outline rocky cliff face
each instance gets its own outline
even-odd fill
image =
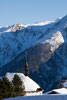
[[[35,80],[39,85],[47,91],[57,86],[56,85],[57,80],[67,75],[67,55],[67,35],[67,16],[66,16],[61,19],[57,21],[53,22],[44,23],[46,22],[44,22],[31,25],[19,25],[19,24],[11,26],[8,28],[0,28],[0,62],[0,67],[1,65],[0,71],[0,75],[4,75],[7,72],[24,72],[25,57],[24,54],[25,50],[27,50],[28,56],[29,69],[30,73],[29,73],[31,78]]]

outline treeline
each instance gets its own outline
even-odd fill
[[[5,98],[15,97],[20,96],[24,96],[25,94],[25,88],[23,82],[20,77],[16,74],[15,74],[13,79],[11,83],[7,77],[2,77],[4,78],[0,79],[0,100],[1,100]]]

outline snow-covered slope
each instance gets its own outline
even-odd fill
[[[38,96],[26,96],[22,97],[21,95],[21,97],[17,97],[13,98],[3,99],[4,100],[67,100],[67,95],[40,95]]]
[[[31,24],[27,25],[19,24],[14,25],[1,28],[0,29],[0,67],[1,67],[6,64],[7,64],[13,60],[13,58],[14,60],[16,56],[25,50],[29,48],[34,47],[34,46],[39,44],[40,43],[49,43],[51,44],[51,48],[52,52],[56,49],[63,43],[64,43],[64,39],[63,37],[64,33],[63,29],[66,27],[67,23],[67,16],[65,16],[65,17],[57,21],[50,21],[42,22],[30,25]]]
[[[19,76],[23,82],[25,87],[25,91],[28,91],[26,92],[31,91],[36,91],[39,87],[40,89],[40,86],[30,78],[27,76],[26,76],[22,73],[6,73],[6,77],[11,81],[12,81],[15,74],[19,75]]]

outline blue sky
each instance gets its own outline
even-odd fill
[[[0,26],[2,26],[14,24],[18,23],[25,24],[29,24],[38,22],[42,21],[51,20],[55,20],[56,18],[61,16],[62,17],[66,15],[67,13],[67,0],[0,0]]]

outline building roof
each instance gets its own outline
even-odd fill
[[[35,91],[39,88],[41,87],[29,77],[24,75],[23,73],[6,73],[6,76],[11,82],[15,74],[19,75],[19,76],[24,83],[25,89],[27,91]]]
[[[48,92],[46,93],[49,94],[50,94],[54,92],[54,93],[59,94],[67,94],[67,89],[65,88],[61,88],[59,89],[55,89]]]

